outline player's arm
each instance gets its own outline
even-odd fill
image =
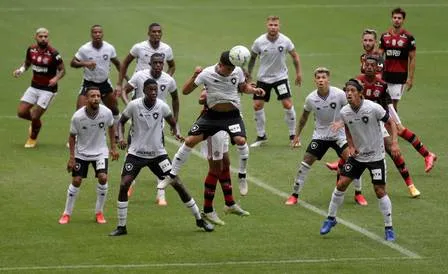
[[[291,147],[293,148],[297,148],[301,146],[301,142],[300,137],[301,133],[307,122],[310,112],[304,109],[299,120],[297,121],[297,125],[295,134],[294,138],[291,143]]]
[[[61,61],[57,67],[57,72],[55,76],[51,79],[50,80],[48,86],[55,86],[59,80],[63,78],[65,74],[65,66],[61,59]]]
[[[127,70],[130,64],[135,58],[134,56],[129,53],[125,58],[121,64],[120,67],[119,71],[119,75],[117,84],[117,88],[120,88],[120,90],[123,83],[123,79],[125,79],[127,72]]]
[[[110,147],[110,154],[112,157],[112,161],[117,160],[118,160],[119,156],[119,154],[117,150],[116,140],[115,138],[116,128],[114,124],[108,128],[109,139]]]
[[[348,146],[348,153],[350,157],[357,157],[355,156],[359,153],[356,148],[354,144],[353,139],[348,127],[344,124],[345,129],[345,133]]]
[[[173,76],[175,72],[176,68],[174,59],[172,60],[167,60],[168,68],[167,73],[171,76]]]
[[[171,132],[175,138],[179,141],[183,141],[184,139],[180,134],[178,131],[177,127],[177,123],[175,119],[171,113],[170,114],[164,117],[165,121],[170,125]]]
[[[177,90],[174,91],[170,93],[172,102],[172,105],[173,113],[175,121],[178,121],[179,111],[180,107],[179,98]]]
[[[68,136],[69,152],[69,159],[67,165],[67,171],[71,173],[75,165],[75,150],[76,134],[70,133],[69,138]]]
[[[289,52],[293,60],[293,64],[296,72],[295,84],[300,86],[302,82],[302,72],[301,67],[300,58],[297,52],[294,49]]]
[[[121,92],[121,96],[122,100],[123,101],[126,106],[129,102],[128,94],[133,91],[135,87],[134,87],[130,84],[128,83],[130,82],[127,82],[124,88],[124,90],[125,91]]]
[[[409,61],[408,70],[408,77],[406,81],[406,90],[408,91],[412,88],[413,84],[415,70],[416,62],[416,50],[413,50],[409,52],[408,61]]]
[[[96,62],[94,61],[85,61],[79,60],[76,56],[71,60],[70,65],[73,68],[78,68],[85,67],[91,70],[94,70],[96,66]]]
[[[258,55],[255,52],[251,51],[251,57],[248,64],[248,72],[249,76],[251,76],[253,69],[255,65],[256,60]]]
[[[383,121],[386,128],[392,140],[391,149],[391,153],[394,158],[400,155],[400,149],[398,145],[397,134],[397,128],[394,119],[386,112],[385,116],[381,119]]]
[[[118,147],[121,149],[125,149],[127,145],[127,142],[124,137],[125,135],[125,126],[127,122],[130,118],[124,113],[127,109],[127,107],[124,112],[121,114],[120,119],[117,125],[118,127],[117,131],[118,133]]]
[[[185,95],[189,94],[190,93],[195,89],[197,88],[197,84],[196,86],[195,81],[198,75],[202,72],[202,68],[198,66],[199,67],[196,67],[193,74],[184,84],[182,89],[182,93]]]
[[[117,57],[113,57],[115,58],[111,58],[111,61],[115,67],[118,73],[119,74],[120,74],[121,64],[121,63]],[[124,78],[125,79],[127,80],[125,81],[129,81],[129,78],[125,73]]]

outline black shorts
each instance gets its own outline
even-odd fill
[[[91,163],[92,165],[95,170],[95,177],[98,177],[98,174],[103,173],[107,174],[108,172],[108,159],[106,158],[98,160],[88,161],[83,160],[78,158],[75,158],[75,165],[72,171],[72,177],[76,177],[81,176],[82,178],[86,178],[88,173],[88,168]]]
[[[86,88],[92,86],[98,87],[100,91],[101,95],[101,97],[105,97],[108,94],[113,92],[113,89],[111,85],[109,80],[103,81],[105,82],[98,83],[90,81],[84,79],[83,82],[79,95],[87,96],[86,95]]]
[[[275,91],[277,95],[277,100],[282,100],[288,98],[292,97],[291,96],[290,88],[288,79],[284,79],[270,84],[263,82],[257,81],[257,87],[261,88],[265,91],[265,95],[263,96],[259,96],[254,94],[253,97],[254,100],[264,100],[265,102],[269,102],[270,98],[271,91],[272,87]]]
[[[346,140],[345,142],[341,141],[335,141],[325,140],[313,139],[308,146],[306,152],[307,152],[315,156],[320,161],[330,147],[334,149],[339,157],[341,157],[342,153],[347,146],[348,146]]]
[[[350,156],[344,165],[341,170],[341,175],[351,178],[359,179],[366,168],[369,170],[372,181],[373,184],[378,185],[382,185],[386,184],[386,164],[384,159],[379,161],[371,162],[360,162],[351,157]]]
[[[239,110],[234,110],[227,112],[219,112],[209,109],[193,124],[188,133],[189,136],[195,136],[203,134],[204,136],[204,141],[208,137],[213,135],[222,130],[228,132],[233,143],[233,137],[238,136],[246,137],[245,126],[240,114]]]
[[[166,175],[168,175],[171,170],[171,161],[167,155],[162,155],[155,158],[149,159],[144,158],[140,157],[130,154],[128,154],[125,161],[122,171],[121,176],[125,176],[130,175],[135,178],[137,177],[141,169],[147,166],[155,176],[156,175],[159,179],[163,180]]]

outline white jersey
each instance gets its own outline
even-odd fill
[[[106,140],[106,130],[113,125],[113,116],[111,111],[106,107],[102,105],[99,105],[99,110],[96,117],[92,118],[87,115],[85,106],[76,111],[72,117],[70,129],[70,134],[76,135],[75,152],[75,157],[87,161],[93,161],[108,158],[109,151]]]
[[[385,156],[385,152],[382,128],[381,125],[381,121],[387,121],[388,115],[384,108],[378,104],[369,100],[362,100],[360,108],[356,111],[353,110],[349,104],[341,109],[341,116],[351,135],[355,146],[359,153],[355,158],[358,162],[372,162],[382,160]]]
[[[84,68],[84,79],[90,81],[97,83],[101,83],[106,81],[109,77],[110,68],[111,64],[111,58],[116,58],[117,56],[114,46],[103,40],[103,45],[99,50],[92,46],[92,42],[88,42],[79,48],[79,49],[75,55],[76,59],[83,61],[95,61],[96,65],[95,69],[91,70],[85,67]]]
[[[225,77],[217,73],[216,70],[217,64],[203,69],[196,78],[194,82],[196,86],[203,84],[207,90],[207,104],[209,108],[212,108],[214,105],[222,103],[230,103],[236,107],[240,109],[240,97],[238,93],[238,85],[245,82],[245,77],[243,71],[240,67],[236,66],[232,73],[229,76]]]
[[[163,144],[163,119],[171,115],[171,111],[168,105],[160,99],[158,99],[153,107],[149,109],[143,102],[144,98],[140,98],[129,102],[122,114],[124,116],[132,119],[132,140],[127,153],[143,158],[150,159],[167,154]]]
[[[286,63],[286,54],[295,49],[295,47],[291,40],[286,36],[280,33],[279,32],[279,37],[273,42],[267,39],[267,34],[263,34],[256,39],[253,44],[251,50],[259,56],[260,61],[259,70],[257,76],[258,81],[269,83],[273,83],[278,81],[283,80],[288,78],[288,69]]]
[[[174,59],[173,52],[169,45],[160,41],[159,47],[156,50],[152,47],[148,40],[146,40],[136,44],[131,48],[130,53],[136,60],[136,65],[135,72],[145,69],[150,69],[150,60],[151,56],[155,53],[160,53],[164,55],[164,61],[170,61]]]
[[[167,72],[162,72],[161,76],[157,79],[151,76],[150,69],[145,69],[135,73],[129,81],[128,83],[134,88],[135,92],[135,98],[140,98],[144,97],[143,89],[143,85],[146,80],[150,78],[155,80],[158,85],[158,92],[157,97],[165,102],[166,102],[166,98],[168,93],[172,93],[177,91],[177,86],[175,81],[173,77],[171,77]]]
[[[343,128],[336,131],[331,130],[331,123],[337,121],[341,121],[340,111],[347,103],[345,92],[338,88],[331,86],[329,88],[329,92],[325,98],[320,96],[317,91],[317,89],[312,92],[306,97],[304,107],[305,111],[314,113],[315,126],[312,139],[335,141],[333,140],[345,139],[345,132]]]

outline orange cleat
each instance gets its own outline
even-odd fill
[[[431,171],[434,166],[434,164],[437,160],[437,157],[435,153],[429,152],[429,154],[424,158],[425,160],[425,172],[427,173]]]
[[[96,222],[99,224],[105,224],[107,223],[102,212],[98,212],[97,214],[96,212]]]
[[[291,195],[287,200],[285,203],[285,205],[294,205],[298,203],[298,198],[293,195]]]
[[[70,221],[70,215],[66,214],[63,214],[60,218],[58,222],[60,223],[58,224],[68,224]]]
[[[368,204],[368,203],[365,198],[362,194],[359,194],[355,195],[354,199],[356,203],[362,206],[367,206]]]
[[[338,169],[338,162],[340,161],[333,161],[335,162],[328,163],[328,162],[325,164],[327,168],[333,171],[337,171]]]

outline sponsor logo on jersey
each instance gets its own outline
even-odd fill
[[[390,50],[386,50],[386,56],[393,56],[397,57],[401,55],[401,51],[400,50],[392,49],[388,49]]]
[[[48,72],[48,68],[46,67],[39,66],[35,65],[32,65],[32,70],[36,72],[42,73],[46,73]]]

